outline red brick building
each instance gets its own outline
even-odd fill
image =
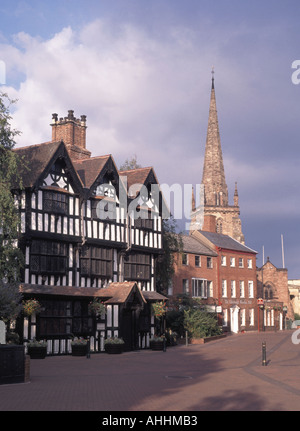
[[[185,235],[181,235],[182,245],[182,252],[175,255],[175,270],[172,287],[169,294],[174,296],[184,294],[192,297],[201,299],[208,304],[216,304],[217,294],[217,281],[215,268],[217,264],[218,254],[191,236]]]
[[[229,236],[214,232],[200,231],[195,231],[190,234],[203,244],[215,251],[218,255],[215,271],[217,280],[217,299],[222,318],[222,324],[224,331],[239,332],[245,330],[252,330],[257,329],[257,315],[258,311],[257,304],[256,260],[256,252],[248,247],[240,243]]]
[[[194,298],[200,298],[204,304],[208,305],[208,310],[217,311],[224,331],[238,332],[257,329],[258,316],[256,266],[256,252],[227,235],[216,233],[213,228],[212,231],[191,231],[189,236],[182,236],[183,246],[183,253],[177,253],[173,283],[173,295],[186,294]]]

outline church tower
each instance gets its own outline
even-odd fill
[[[239,242],[244,243],[244,236],[242,232],[238,199],[237,183],[235,184],[234,201],[234,205],[229,205],[228,196],[228,190],[226,182],[220,136],[216,102],[214,75],[214,70],[212,70],[212,80],[206,143],[203,170],[201,194],[203,194],[200,204],[196,209],[192,203],[191,223],[190,230],[207,230],[216,232],[231,236]],[[194,195],[191,202],[195,202]]]

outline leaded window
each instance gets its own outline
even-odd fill
[[[86,246],[82,248],[80,261],[81,271],[81,275],[94,276],[100,276],[108,278],[112,278],[112,250],[113,249],[109,248],[90,246]]]
[[[43,194],[44,200],[44,210],[47,212],[58,214],[68,214],[69,204],[69,198],[68,194],[64,193],[61,193],[50,190],[44,190]]]
[[[124,268],[125,278],[127,280],[149,280],[151,275],[151,264],[150,255],[145,254],[141,253],[136,253],[128,256],[127,260],[125,260]]]
[[[45,337],[70,336],[70,334],[81,336],[91,335],[93,331],[93,318],[89,315],[88,308],[88,301],[54,300],[42,300],[42,310],[39,316],[38,337]]]
[[[62,242],[48,241],[37,240],[33,240],[31,245],[30,268],[33,273],[46,274],[65,274],[67,270],[67,244]]]

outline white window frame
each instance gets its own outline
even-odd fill
[[[201,298],[207,298],[208,296],[208,286],[207,279],[199,278],[192,278],[192,297]]]
[[[235,267],[235,257],[230,257],[230,267]]]
[[[183,294],[189,294],[189,279],[182,279],[182,288]]]
[[[240,318],[241,326],[246,326],[246,310],[244,309],[240,309]]]
[[[250,298],[254,298],[254,284],[253,280],[249,280],[248,283],[248,297]]]
[[[228,309],[223,309],[222,318],[222,326],[224,326],[224,327],[228,326]]]
[[[249,310],[249,326],[254,326],[254,309],[252,308],[250,309]]]
[[[227,298],[227,281],[228,280],[224,279],[222,281],[222,296],[223,298]]]
[[[245,298],[245,284],[244,280],[240,280],[239,282],[240,294],[240,298]]]
[[[199,255],[195,255],[195,266],[196,268],[200,268],[201,266],[201,256]],[[196,257],[200,258],[199,259],[199,265],[196,265]]]
[[[236,298],[236,282],[235,280],[231,280],[231,296],[232,298]]]

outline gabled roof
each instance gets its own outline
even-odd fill
[[[170,211],[167,204],[158,181],[156,174],[153,167],[145,167],[136,169],[123,171],[119,171],[120,178],[123,186],[127,188],[128,197],[132,199],[137,198],[141,191],[143,185],[147,187],[150,184],[157,184],[159,193],[161,197],[160,201],[156,203],[159,208],[159,211],[163,218],[168,218],[170,215]]]
[[[21,172],[24,187],[30,187],[34,186],[47,167],[49,162],[57,151],[62,142],[48,142],[41,144],[18,148],[15,148],[13,151],[17,153],[20,157],[24,157],[28,164],[28,170],[25,168],[23,172]]]
[[[116,170],[115,164],[111,155],[106,155],[102,156],[92,157],[87,159],[72,161],[83,183],[86,188],[90,189],[97,180],[102,171],[109,160],[111,160]]]
[[[119,173],[124,185],[126,184],[124,180],[126,176],[127,180],[127,190],[131,188],[131,192],[135,194],[131,197],[136,197],[140,191],[142,185],[147,185],[148,182],[154,182],[158,184],[157,178],[153,168],[151,167],[144,168],[140,168],[131,170],[121,171]],[[133,187],[132,186],[136,185],[136,187]]]
[[[69,169],[70,174],[77,185],[77,187],[83,187],[82,182],[75,169],[65,145],[62,141],[58,142],[50,142],[24,147],[14,149],[13,151],[20,156],[24,158],[24,169],[21,173],[24,188],[33,187],[39,184],[44,177],[48,174],[48,172],[57,158],[63,157]]]
[[[220,248],[230,250],[241,252],[252,253],[257,254],[256,251],[240,243],[236,240],[229,236],[213,232],[201,231],[193,231],[191,234],[192,236],[200,241],[206,238],[206,244],[210,243]]]
[[[217,253],[216,253],[193,237],[189,235],[179,235],[182,241],[183,252],[188,253],[190,253],[200,255],[213,256],[217,256]]]
[[[287,269],[285,268],[276,267],[270,260],[268,256],[267,258],[267,261],[259,268],[257,268],[259,271],[263,269],[265,267],[267,267],[275,269],[277,271],[287,271]]]
[[[110,298],[105,301],[105,304],[117,304],[131,302],[136,301],[143,305],[146,301],[142,294],[141,290],[138,287],[136,282],[115,282],[110,284],[107,288],[101,289],[101,296]]]

